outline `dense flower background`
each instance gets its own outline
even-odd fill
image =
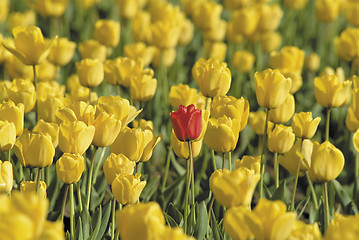
[[[261,240],[338,239],[356,239],[359,234],[359,76],[359,0],[95,0],[0,0],[0,240],[101,239],[254,239]]]

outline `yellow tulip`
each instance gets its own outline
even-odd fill
[[[145,11],[139,11],[137,15],[133,18],[132,25],[132,33],[133,37],[136,42],[147,42],[151,41],[152,34],[151,29],[151,16],[149,12]]]
[[[359,49],[358,44],[359,40],[359,28],[354,28],[348,27],[340,34],[339,38],[335,39],[336,50],[339,57],[340,58],[346,61],[353,61],[354,59],[359,57]]]
[[[178,140],[173,130],[172,129],[171,140],[171,145],[174,152],[177,156],[185,159],[189,159],[189,153],[188,144],[189,143]],[[197,157],[199,154],[201,150],[202,144],[202,138],[201,140],[193,142],[192,143],[192,150],[193,158]]]
[[[44,120],[40,119],[36,124],[32,131],[35,133],[41,133],[50,135],[54,148],[55,148],[59,145],[58,144],[59,127],[56,123],[52,123],[46,122]]]
[[[46,167],[52,164],[54,155],[55,155],[55,150],[50,135],[42,133],[32,133],[25,129],[21,136],[16,140],[14,147],[14,152],[22,165],[26,167],[40,167],[38,168]]]
[[[261,46],[264,52],[269,53],[276,50],[281,46],[282,42],[282,35],[277,32],[267,32],[260,35],[260,40]]]
[[[345,100],[350,96],[351,86],[351,81],[348,80],[344,82],[340,82],[338,77],[335,74],[330,76],[316,77],[314,80],[314,86],[316,101],[322,106],[328,108],[333,108],[338,107],[344,104]]]
[[[24,193],[36,193],[36,188],[37,182],[33,181],[22,181],[20,184],[20,191]],[[42,199],[47,199],[47,187],[45,182],[44,181],[40,181],[39,185],[38,196]]]
[[[16,136],[16,128],[14,123],[12,122],[8,122],[7,120],[3,121],[0,120],[0,152],[4,152],[10,150],[13,146],[15,144]]]
[[[239,34],[235,29],[233,21],[229,21],[227,24],[226,37],[229,42],[234,43],[239,43],[243,42],[244,38],[243,35]]]
[[[15,27],[20,26],[26,26],[35,25],[36,23],[36,13],[32,10],[27,10],[29,11],[21,12],[13,12],[9,15],[8,20],[8,28],[11,32]]]
[[[288,8],[296,10],[300,10],[304,8],[306,5],[308,0],[284,0],[284,5]]]
[[[184,233],[182,228],[178,227],[167,227],[167,225],[164,229],[164,230],[160,236],[159,239],[163,239],[180,240],[195,240],[195,238],[191,236],[189,236]]]
[[[65,238],[64,225],[62,221],[59,220],[55,222],[51,221],[45,221],[42,233],[41,234],[39,237],[39,239],[48,239],[48,238],[52,240],[64,240]]]
[[[196,26],[204,30],[213,28],[214,25],[215,27],[216,22],[220,20],[220,16],[222,12],[223,6],[215,2],[206,1],[202,1],[198,6],[198,7],[193,9],[193,20]]]
[[[115,115],[111,114],[108,113],[103,111],[103,112],[98,113],[94,122],[95,132],[94,137],[92,143],[96,146],[101,147],[105,147],[110,145],[113,143],[121,129],[121,121],[115,118]]]
[[[318,117],[314,119],[312,117],[312,113],[310,112],[302,112],[298,113],[295,113],[293,119],[291,126],[296,137],[304,139],[309,139],[313,137],[316,131],[321,119],[322,118]]]
[[[334,213],[334,217],[330,223],[325,234],[325,240],[345,239],[350,240],[355,240],[357,237],[357,232],[359,231],[358,227],[359,221],[359,217],[356,213],[356,215],[350,215],[346,216],[339,213]]]
[[[150,100],[155,94],[157,86],[157,79],[153,78],[154,74],[153,70],[151,69],[146,69],[139,75],[134,75],[131,77],[130,84],[130,95],[133,101],[140,101],[142,102]]]
[[[42,34],[41,29],[35,26],[27,26],[25,27],[21,26],[13,28],[12,32],[14,37],[14,44],[7,43],[3,43],[6,49],[22,61],[25,65],[37,65],[41,63],[48,56],[50,49],[52,45],[52,41],[45,41],[45,40]]]
[[[70,184],[78,182],[84,170],[84,158],[82,155],[78,154],[65,153],[57,160],[56,165],[56,170],[58,178],[64,183]]]
[[[73,122],[74,121],[81,121],[85,123],[87,125],[93,125],[95,116],[95,110],[93,106],[82,101],[78,102],[73,102],[72,104],[65,107],[56,111],[57,122],[59,123],[69,121]]]
[[[291,127],[287,127],[283,125],[279,124],[275,126],[275,127],[268,135],[268,148],[271,152],[276,153],[285,153],[289,151],[292,147],[294,143],[295,139],[295,135]]]
[[[161,49],[155,47],[152,61],[152,65],[156,68],[159,68],[160,66],[169,67],[173,64],[176,58],[176,50],[175,48]]]
[[[312,180],[318,182],[328,182],[338,177],[342,170],[343,169],[345,160],[342,152],[328,141],[323,142],[325,143],[320,144],[318,143],[313,145],[313,149],[310,169],[309,170],[309,174]]]
[[[9,73],[10,77],[13,79],[17,78],[21,78],[26,79],[32,81],[33,79],[33,71],[32,67],[24,64],[23,62],[13,55],[9,53],[11,55],[6,59],[5,64],[5,68]]]
[[[235,24],[234,26],[234,30],[238,33],[247,37],[248,37],[253,34],[256,30],[258,26],[258,24],[260,20],[260,12],[254,7],[244,7],[240,9],[233,12],[233,15],[232,20]]]
[[[76,65],[77,74],[78,74],[81,85],[85,86],[86,87],[95,87],[99,85],[100,85],[104,78],[104,72],[103,65],[101,61],[97,59],[84,59],[80,62],[77,62]]]
[[[65,121],[60,124],[59,135],[59,146],[61,150],[65,153],[69,153],[78,154],[82,155],[88,148],[90,146],[95,134],[95,127],[91,125],[87,126],[84,122],[80,121],[75,121],[71,122],[69,121]]]
[[[94,28],[94,34],[93,32],[94,39],[98,41],[102,44],[109,47],[115,47],[119,44],[120,38],[120,23],[112,20],[110,20],[101,19],[96,21]]]
[[[148,121],[144,119],[140,119],[138,122],[138,120],[134,120],[132,123],[133,127],[135,128],[139,128],[143,130],[148,128],[152,130],[153,130],[153,122],[149,120]]]
[[[161,136],[155,136],[153,130],[148,128],[146,129],[135,128],[131,129],[125,126],[125,129],[119,133],[117,137],[113,143],[110,147],[111,152],[118,154],[122,153],[132,161],[136,162],[136,163],[140,161],[143,162],[147,161],[151,158],[154,148],[161,139]]]
[[[164,231],[165,225],[165,219],[162,210],[160,206],[157,202],[149,202],[147,203],[140,203],[126,206],[121,210],[116,211],[116,220],[117,226],[119,230],[121,239],[125,240],[138,239],[157,239],[160,234]]]
[[[50,17],[59,17],[63,15],[66,9],[68,4],[68,0],[36,0],[34,4],[35,4],[35,9],[41,16],[45,18]]]
[[[242,157],[242,159],[237,159],[236,162],[236,168],[247,168],[256,172],[254,173],[260,173],[260,164],[261,160],[260,156],[254,157],[245,155],[245,156]]]
[[[47,60],[45,60],[40,63],[40,64],[36,66],[37,76],[38,83],[39,82],[45,82],[52,81],[56,78],[57,70],[58,70],[56,66],[49,61]],[[31,80],[33,78],[32,76]]]
[[[120,16],[125,19],[130,19],[134,18],[139,10],[139,1],[127,0],[116,0],[115,2],[118,6],[118,8],[120,12]]]
[[[151,62],[153,57],[154,51],[155,50],[153,46],[146,46],[146,44],[142,42],[139,42],[130,44],[124,46],[124,55],[129,58],[132,59],[136,59],[141,58],[143,61],[143,65],[144,67],[148,66]]]
[[[305,57],[304,63],[304,66],[309,70],[313,72],[319,71],[318,70],[320,66],[320,57],[319,55],[315,53],[312,53],[308,55]]]
[[[176,22],[166,21],[157,21],[151,24],[151,31],[152,35],[151,42],[150,40],[151,45],[155,46],[160,49],[167,49],[176,47],[177,43],[178,43],[181,31],[181,29],[177,24]]]
[[[269,5],[271,4],[262,4],[258,6],[258,10],[260,13],[260,18],[258,24],[258,30],[263,32],[274,31],[277,29],[282,19],[283,13],[283,11],[279,5],[277,4]]]
[[[207,97],[223,96],[226,95],[229,90],[231,82],[231,73],[225,62],[221,63],[217,60],[213,59],[206,60],[202,58],[195,63],[192,69],[192,76],[199,86],[203,95]]]
[[[76,49],[76,43],[68,40],[67,38],[57,38],[55,41],[53,46],[50,51],[48,58],[52,63],[58,66],[64,66],[68,64],[72,59],[75,51]]]
[[[223,220],[224,229],[232,239],[240,240],[251,239],[253,238],[253,235],[249,228],[246,224],[243,212],[247,212],[251,211],[247,207],[243,206],[238,206],[240,207],[232,207],[226,210]]]
[[[227,49],[227,45],[223,42],[219,42],[205,41],[203,45],[204,49],[204,53],[203,54],[205,58],[210,59],[208,58],[215,59],[221,62],[224,61],[226,55]]]
[[[145,186],[147,182],[146,181],[142,181],[140,180],[141,174],[136,173],[138,174],[134,175],[136,176],[124,174],[118,174],[114,180],[113,181],[111,186],[114,197],[119,203],[124,204],[133,204],[137,202],[138,201],[143,189]]]
[[[252,199],[255,188],[260,178],[260,174],[252,170],[245,168],[239,168],[232,171],[227,170],[229,169],[218,170],[211,174],[209,181],[210,183],[210,188],[216,200],[222,205],[226,207],[243,206],[249,207]]]
[[[345,122],[347,129],[351,132],[355,132],[359,127],[359,121],[355,115],[353,106],[350,106],[348,109],[348,111],[346,117]]]
[[[13,80],[11,87],[7,89],[7,92],[10,100],[12,100],[15,104],[19,104],[20,103],[24,104],[24,112],[27,113],[31,111],[35,106],[36,100],[36,94],[35,87],[32,82],[22,79],[18,78]]]
[[[191,20],[187,19],[183,22],[180,35],[178,41],[178,45],[186,45],[190,43],[192,41],[194,33],[194,25]]]
[[[350,0],[345,2],[345,13],[346,19],[348,22],[349,23],[355,26],[355,27],[359,27],[359,20],[357,17],[359,13],[359,5],[357,1],[353,0]]]
[[[234,97],[230,96],[219,96],[214,98],[211,104],[211,117],[215,118],[219,118],[222,116],[226,116],[233,119],[235,118],[239,120],[240,120],[240,132],[243,130],[247,123],[249,114],[249,104],[248,100],[247,100],[242,97],[238,99]]]
[[[233,56],[233,66],[235,69],[239,69],[241,72],[246,73],[250,71],[248,70],[251,70],[253,66],[255,61],[255,57],[251,52],[247,51],[236,51]]]
[[[171,105],[174,109],[178,109],[180,105],[187,106],[193,103],[198,110],[199,107],[197,103],[197,102],[200,98],[197,92],[197,89],[189,87],[187,84],[177,84],[179,85],[175,85],[171,86],[169,94],[169,100]]]
[[[302,221],[298,220],[297,220],[294,225],[292,232],[290,234],[288,239],[299,240],[311,239],[314,240],[323,240],[322,235],[318,226],[317,222],[315,222],[312,224],[307,224]]]
[[[205,43],[206,42],[223,42],[225,38],[226,34],[227,26],[227,22],[223,20],[218,20],[212,28],[205,30],[203,34],[204,34]]]
[[[315,3],[315,14],[317,21],[322,22],[330,22],[334,20],[338,17],[340,4],[340,0],[316,0]]]
[[[256,134],[262,136],[260,135],[264,135],[265,125],[265,120],[266,116],[265,112],[261,111],[256,111],[258,112],[250,112],[249,115],[249,124],[251,128],[255,133]],[[274,124],[273,122],[269,121],[268,123],[267,134],[273,128]]]
[[[301,73],[304,63],[304,51],[294,46],[285,46],[278,52],[272,52],[270,58],[270,64],[271,68],[276,69],[277,69],[283,74],[292,72]]]
[[[46,98],[39,98],[37,104],[38,109],[37,110],[38,115],[39,119],[41,119],[47,122],[56,122],[56,114],[57,110],[62,108],[63,106],[64,108],[65,101],[63,97],[49,96],[44,97]]]
[[[291,78],[286,78],[281,74],[279,70],[268,69],[261,72],[255,72],[255,81],[257,102],[261,107],[273,109],[277,108],[284,103],[286,99],[291,88],[292,82]]]
[[[223,116],[217,119],[215,118],[210,118],[208,123],[207,130],[204,136],[204,141],[207,146],[215,151],[224,153],[225,152],[233,151],[237,144],[238,139],[241,126],[241,121],[235,118],[233,119],[227,117],[227,116]]]
[[[2,162],[0,159],[0,195],[3,194],[9,194],[11,191],[13,187],[13,167],[11,162],[7,161]]]
[[[10,4],[9,0],[4,0],[0,1],[0,23],[4,22],[7,18],[10,6]]]
[[[116,176],[120,174],[126,175],[130,175],[134,172],[135,162],[129,160],[125,155],[121,154],[116,155],[118,154],[111,153],[106,160],[103,165],[103,171],[105,175],[106,180],[109,185],[111,185]]]
[[[82,59],[90,58],[91,59],[97,59],[103,62],[106,60],[107,54],[107,48],[99,42],[95,40],[91,39],[89,40],[87,40],[79,44],[78,49],[79,47],[80,56],[81,54]]]
[[[274,123],[281,124],[283,124],[289,121],[292,117],[295,111],[295,100],[293,95],[289,94],[283,104],[278,107],[278,108],[269,110],[269,120]]]
[[[16,136],[20,136],[22,134],[24,126],[24,104],[20,103],[16,105],[13,101],[9,100],[10,101],[6,101],[1,104],[0,105],[0,120],[3,121],[13,122],[15,124],[16,132]]]

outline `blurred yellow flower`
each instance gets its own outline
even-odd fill
[[[304,55],[305,57],[304,51],[295,46],[285,46],[278,52],[272,52],[270,56],[270,64],[271,68],[276,69],[277,69],[283,74],[293,72],[297,73],[301,73],[302,71],[303,66],[304,62]]]
[[[1,0],[0,3],[0,23],[5,22],[3,21],[7,20],[9,10],[10,6],[10,4],[9,0]]]
[[[194,28],[195,28],[193,23],[189,19],[185,19],[185,20],[182,25],[181,32],[178,41],[178,45],[186,45],[190,43],[192,41],[194,33]]]
[[[29,65],[37,65],[41,63],[48,55],[53,42],[54,41],[45,41],[45,40],[42,34],[41,29],[35,26],[28,26],[26,27],[20,26],[13,28],[12,32],[14,37],[14,43],[10,42],[4,43],[5,48],[21,60],[24,64]]]
[[[41,168],[46,167],[52,164],[55,153],[54,147],[52,143],[52,139],[50,135],[42,133],[32,133],[25,129],[21,136],[16,140],[14,147],[14,152],[22,165],[26,167],[37,167]]]
[[[68,64],[72,59],[75,51],[76,49],[76,43],[69,40],[70,39],[64,38],[57,38],[54,43],[53,47],[50,50],[50,52],[48,58],[52,63],[58,66],[64,66]]]
[[[320,66],[320,56],[317,54],[313,52],[308,55],[305,56],[304,65],[306,68],[307,69],[313,72],[319,71],[318,70]]]
[[[196,26],[204,30],[208,29],[212,29],[215,25],[217,21],[220,21],[220,16],[222,12],[223,6],[215,2],[211,1],[202,1],[202,2],[198,4],[198,7],[193,9],[193,13],[192,17],[194,22]]]
[[[295,136],[291,127],[289,127],[279,124],[277,124],[274,128],[268,135],[268,148],[271,152],[276,153],[285,153],[289,151],[292,147],[294,143],[295,139]]]
[[[49,96],[44,97],[46,98],[41,98],[37,100],[38,114],[39,119],[42,119],[47,122],[56,122],[56,111],[61,108],[64,107],[65,102],[63,97]]]
[[[65,153],[57,160],[56,165],[56,169],[57,177],[64,183],[70,184],[78,182],[84,170],[84,158],[82,155],[78,154]]]
[[[35,106],[36,102],[36,94],[35,87],[32,82],[22,79],[18,78],[13,80],[11,87],[7,89],[7,92],[10,100],[11,100],[16,104],[22,103],[24,106],[24,112],[27,113],[31,111]]]
[[[145,11],[139,11],[132,21],[132,33],[133,37],[136,42],[150,42],[152,37],[151,24],[151,16],[149,12]]]
[[[348,109],[348,111],[346,117],[345,122],[347,129],[351,132],[355,132],[359,127],[359,121],[355,115],[354,111],[353,106],[350,106]]]
[[[14,123],[6,120],[4,121],[0,120],[0,152],[4,152],[10,150],[13,146],[15,144],[16,136],[16,128]]]
[[[235,24],[234,26],[234,30],[238,33],[246,37],[248,37],[255,33],[256,29],[257,31],[258,24],[260,20],[260,13],[257,8],[253,7],[244,7],[240,9],[233,12],[232,20]]]
[[[223,20],[220,20],[214,23],[216,24],[210,28],[204,31],[203,33],[205,41],[206,42],[223,42],[226,35],[227,27],[227,22]]]
[[[261,158],[260,156],[254,157],[245,155],[245,156],[242,157],[242,159],[237,159],[236,162],[236,168],[247,168],[256,172],[254,173],[260,173],[260,166]]]
[[[33,181],[22,181],[20,184],[20,191],[23,193],[32,193],[36,194],[36,188],[37,182]],[[45,182],[44,181],[40,181],[39,186],[39,188],[37,196],[42,199],[47,199],[47,187]],[[39,214],[41,214],[40,212]]]
[[[223,42],[218,41],[214,42],[210,41],[204,41],[203,48],[204,46],[204,52],[203,54],[205,59],[215,59],[221,62],[224,61],[226,55],[227,49],[227,45]]]
[[[93,34],[95,40],[99,41],[102,44],[109,47],[115,47],[119,44],[120,38],[120,23],[112,20],[101,19],[96,21]]]
[[[83,59],[89,58],[92,59],[98,59],[102,62],[105,62],[107,55],[107,48],[99,42],[95,40],[91,39],[78,44],[79,51],[82,58]]]
[[[174,22],[168,21],[155,21],[157,22],[151,24],[151,37],[152,35],[151,42],[150,40],[151,45],[155,46],[160,49],[167,49],[176,47],[177,44],[180,36],[181,30],[178,25]]]
[[[32,10],[27,10],[29,11],[19,12],[11,12],[8,18],[8,27],[9,31],[10,31],[14,30],[12,29],[18,26],[28,26],[35,25],[36,23],[36,13]]]
[[[143,42],[139,42],[130,44],[124,46],[124,55],[129,58],[132,59],[138,59],[138,58],[142,59],[143,67],[145,67],[149,65],[151,63],[155,49],[151,46],[145,46],[147,45]],[[106,73],[106,68],[105,70],[105,75]],[[106,62],[109,61],[108,59]]]
[[[264,52],[269,53],[276,50],[281,46],[282,42],[282,37],[280,33],[276,32],[267,32],[260,35],[260,40],[261,46]]]
[[[24,104],[20,103],[16,105],[13,101],[9,100],[8,101],[4,101],[0,106],[0,120],[3,121],[13,122],[15,124],[16,132],[16,136],[20,136],[22,134],[24,126]]]
[[[261,111],[256,111],[258,112],[250,112],[249,115],[249,124],[251,128],[255,133],[256,134],[262,136],[260,135],[264,135],[265,125],[265,120],[266,116],[265,112]],[[273,122],[269,121],[268,124],[267,133],[273,128],[274,124]]]
[[[157,79],[153,78],[155,72],[151,69],[144,69],[141,74],[137,75],[132,75],[130,81],[130,95],[132,100],[144,102],[149,100],[152,99],[155,94],[157,87]]]
[[[134,161],[130,161],[125,155],[121,154],[116,155],[118,154],[111,153],[106,160],[103,165],[103,171],[105,175],[106,180],[109,185],[111,185],[116,176],[120,174],[126,175],[130,175],[134,172],[135,163]]]
[[[101,61],[97,59],[83,59],[81,62],[77,62],[76,65],[77,74],[78,74],[81,85],[85,86],[86,87],[95,87],[99,85],[100,85],[104,78],[104,70],[103,65]]]
[[[357,16],[358,16],[359,12],[359,5],[358,1],[354,0],[350,0],[345,2],[345,14],[347,21],[351,24],[356,27],[359,27],[359,20]]]
[[[174,109],[178,109],[180,105],[187,106],[191,104],[194,104],[197,109],[200,108],[201,102],[198,104],[199,100],[201,100],[201,96],[198,94],[197,89],[189,87],[187,84],[177,84],[179,85],[175,85],[171,86],[169,94],[169,100],[171,105]]]
[[[63,15],[67,7],[68,3],[69,0],[36,0],[34,4],[35,11],[39,13],[42,17],[59,17]]]
[[[118,8],[120,12],[120,16],[125,19],[130,19],[134,18],[139,10],[139,0],[116,0],[115,2],[118,6]]]
[[[281,9],[280,5],[276,4],[259,4],[258,7],[257,6],[260,16],[260,18],[258,24],[258,30],[263,32],[274,31],[278,28],[282,19],[283,14],[283,10]]]
[[[317,21],[322,22],[330,22],[336,19],[337,19],[339,13],[340,1],[341,0],[316,0],[315,3],[315,14]]]
[[[19,59],[6,50],[6,52],[10,54],[9,58],[8,56],[5,62],[5,68],[9,73],[9,74],[12,79],[19,78],[27,79],[31,81],[33,81],[33,70],[31,66],[26,65]]]
[[[255,61],[255,57],[251,52],[247,51],[243,50],[245,51],[236,51],[233,56],[233,66],[235,69],[239,69],[242,72],[246,73],[250,70],[251,70],[253,66]]]
[[[336,38],[335,41],[336,50],[339,57],[340,58],[346,61],[353,61],[354,59],[359,57],[359,46],[358,48],[359,40],[359,28],[354,28],[348,27],[340,34],[339,38]]]
[[[119,203],[124,204],[134,204],[138,201],[143,189],[146,185],[147,181],[142,181],[140,180],[141,174],[137,173],[135,176],[126,174],[118,174],[114,180],[113,181],[111,186],[114,197]]]
[[[312,224],[307,224],[302,221],[298,220],[297,220],[294,225],[293,229],[288,238],[288,239],[295,240],[305,240],[309,239],[314,240],[323,240],[322,235],[318,226],[317,222],[315,222]]]
[[[153,56],[152,63],[155,68],[159,68],[161,66],[168,67],[172,66],[176,58],[176,50],[175,48],[161,49],[155,47]]]
[[[284,0],[284,5],[288,8],[296,10],[300,10],[304,8],[306,5],[308,1],[309,0]]]
[[[253,239],[253,235],[246,223],[245,220],[243,212],[248,212],[251,210],[246,206],[240,206],[238,207],[232,207],[226,210],[224,214],[223,222],[224,228],[225,230],[232,239],[239,240]]]
[[[334,217],[330,223],[325,234],[325,240],[332,240],[339,239],[354,240],[357,238],[359,229],[358,228],[359,220],[359,216],[358,214],[354,215],[350,215],[346,216],[339,213],[334,213]]]
[[[11,191],[13,187],[13,167],[11,162],[10,161],[6,161],[2,162],[0,159],[0,195],[3,194],[9,194]]]

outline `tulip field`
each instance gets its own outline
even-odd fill
[[[354,240],[359,238],[359,0],[0,0],[0,240],[159,240],[205,239],[226,240]]]

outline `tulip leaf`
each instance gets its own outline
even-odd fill
[[[283,180],[279,186],[275,191],[271,197],[271,200],[280,200],[284,202],[285,198],[284,200],[285,196],[286,192],[285,193],[286,189],[286,180]]]
[[[329,208],[329,214],[331,218],[334,214],[335,195],[335,189],[333,184],[332,181],[327,183],[328,185],[328,192]]]
[[[49,210],[60,211],[61,211],[62,203],[64,197],[64,193],[66,188],[66,184],[62,184],[62,187],[60,180],[57,178],[55,178],[51,183],[47,189],[47,194],[50,200],[49,203]]]
[[[182,175],[178,178],[173,182],[172,181],[171,185],[167,186],[164,192],[165,200],[165,202],[169,202],[172,197],[172,195],[176,192],[174,191],[182,192],[184,184],[183,186],[183,184],[186,178],[186,174]],[[181,197],[181,194],[178,194],[179,198]],[[175,202],[177,201],[173,200],[173,204],[175,204]]]
[[[302,209],[301,210],[297,216],[298,221],[302,215],[303,214],[305,210],[307,205],[309,202],[311,198],[311,197],[309,194],[306,198],[306,199],[301,200],[299,204],[297,205],[296,212],[298,212],[300,208]],[[301,208],[301,206],[304,202],[304,206]]]
[[[150,180],[146,185],[141,194],[141,198],[142,198],[144,202],[148,202],[156,191],[157,191],[161,177],[159,175],[151,179]]]
[[[95,213],[92,219],[93,220],[92,223],[92,228],[93,230],[89,238],[87,239],[91,240],[95,240],[99,232],[101,226],[102,212],[102,208],[100,204],[99,207],[97,211]]]
[[[166,211],[167,215],[169,215],[175,222],[177,226],[180,226],[183,219],[183,216],[181,212],[171,203],[169,203],[167,208]]]
[[[182,175],[186,174],[186,169],[179,164],[175,157],[171,157],[171,164],[174,168],[178,174],[182,176]]]
[[[87,209],[85,208],[84,208],[81,213],[80,216],[82,223],[83,235],[83,239],[88,239],[90,231],[91,219],[91,217]]]
[[[200,240],[205,239],[206,231],[207,233],[208,221],[208,215],[206,205],[204,201],[203,201],[199,203],[197,209],[197,222],[195,228],[194,236],[198,239]]]
[[[106,231],[109,221],[111,215],[111,211],[112,205],[113,202],[109,202],[106,206],[103,211],[103,215],[100,228],[97,235],[96,240],[100,240],[104,238],[103,237]]]
[[[343,188],[340,183],[336,180],[332,180],[332,183],[334,187],[336,193],[339,198],[340,201],[343,208],[344,208],[349,204],[353,201],[352,200],[345,190]]]
[[[223,239],[223,238],[220,233],[220,229],[215,216],[213,209],[212,208],[211,215],[211,225],[213,237],[214,240],[219,240]]]
[[[84,239],[83,237],[83,233],[82,224],[81,217],[79,217],[78,222],[76,228],[76,235],[78,240],[82,240]]]
[[[100,197],[100,195],[94,187],[92,187],[91,196],[90,209],[93,213],[95,211],[96,207],[98,207],[101,203],[102,202],[104,197],[106,193],[107,192],[103,192]]]
[[[169,215],[165,212],[164,214],[167,224],[171,227],[178,227],[178,225],[174,219]]]

